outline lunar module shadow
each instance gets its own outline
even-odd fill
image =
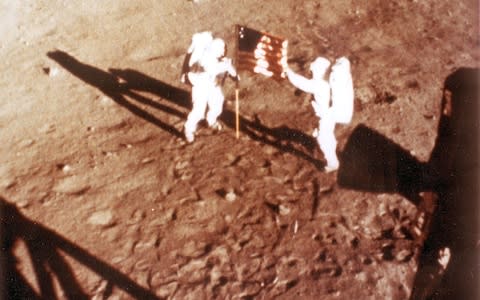
[[[159,299],[154,293],[136,283],[127,276],[105,262],[97,258],[85,250],[50,229],[27,218],[12,204],[0,196],[0,299],[58,299],[59,295],[55,291],[55,280],[59,281],[58,286],[63,291],[65,299],[90,299],[89,295],[83,290],[76,277],[75,271],[65,258],[65,256],[72,258],[104,279],[108,283],[103,295],[107,297],[111,294],[113,287],[117,287],[136,299]],[[33,268],[35,282],[38,288],[34,287],[20,271],[17,264],[18,259],[14,252],[18,242],[23,242],[28,252],[28,257],[22,257],[23,262],[30,260]]]
[[[436,142],[429,161],[425,163],[418,162],[409,152],[374,130],[360,124],[352,133],[341,156],[337,181],[340,186],[365,191],[402,194],[421,210],[430,206],[428,227],[424,229],[423,248],[410,299],[479,299],[480,294],[477,285],[479,281],[479,263],[480,243],[478,214],[479,202],[479,145],[478,141],[479,131],[479,85],[480,73],[478,69],[461,68],[449,75],[445,81]],[[450,249],[451,256],[446,269],[438,263],[439,254],[442,249]],[[435,195],[434,200],[430,197],[422,197],[422,191]]]

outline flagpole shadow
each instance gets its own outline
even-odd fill
[[[325,165],[324,161],[315,158],[314,154],[315,150],[318,146],[316,141],[313,137],[306,134],[301,131],[287,127],[288,126],[273,127],[273,128],[263,125],[261,121],[255,116],[254,120],[252,121],[244,117],[240,117],[240,131],[253,140],[258,141],[271,146],[282,152],[292,154],[314,165],[319,170],[323,170]],[[235,113],[229,110],[225,110],[221,118],[222,122],[231,128],[235,128]]]
[[[79,247],[53,231],[23,216],[14,205],[0,197],[0,216],[1,226],[0,245],[2,249],[0,260],[0,299],[54,299],[58,298],[55,292],[53,279],[56,278],[67,299],[88,299],[92,298],[82,288],[77,280],[73,269],[64,258],[64,254],[71,257],[106,280],[110,287],[116,286],[136,299],[160,299],[154,294],[108,264],[96,258],[85,250]],[[38,285],[39,292],[35,289],[19,271],[14,250],[15,244],[20,241],[24,242],[33,266],[35,279]]]

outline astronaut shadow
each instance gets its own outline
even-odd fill
[[[323,169],[324,165],[323,161],[315,159],[312,154],[315,150],[317,146],[316,142],[314,138],[300,131],[283,126],[274,128],[267,127],[257,118],[252,122],[245,117],[239,115],[240,131],[248,136],[252,139],[275,147],[281,151],[293,154],[312,163],[319,169]],[[122,80],[124,88],[130,93],[134,91],[143,91],[152,93],[182,108],[191,109],[191,104],[190,93],[184,90],[177,88],[132,69],[108,69],[111,73]],[[228,109],[224,109],[219,119],[227,127],[231,129],[236,129],[236,116],[235,112]]]
[[[418,195],[425,185],[424,176],[426,169],[425,164],[421,163],[406,150],[376,131],[361,124],[354,129],[347,142],[342,152],[339,156],[340,163],[340,167],[337,174],[337,183],[341,186],[358,190],[381,193],[398,193],[404,196],[417,206],[421,200]]]
[[[107,281],[107,285],[103,293],[104,297],[108,297],[112,293],[113,287],[117,287],[127,293],[135,299],[159,299],[153,293],[138,284],[108,264],[98,259],[83,249],[51,230],[27,218],[12,204],[0,196],[0,244],[2,248],[0,255],[0,299],[58,299],[59,295],[55,291],[55,287],[60,288],[66,299],[90,299],[89,295],[83,290],[76,278],[73,267],[65,260],[64,256],[69,256]],[[17,257],[14,252],[16,245],[22,241],[30,257],[22,257],[23,262],[30,260],[34,273],[34,279],[36,283],[30,283],[20,271],[17,265]]]
[[[118,69],[110,68],[109,72],[115,76],[122,79],[124,82],[124,88],[130,91],[145,91],[156,95],[166,100],[183,108],[191,109],[190,93],[187,91],[173,86],[156,79],[132,69]],[[179,114],[175,112],[176,115],[186,117],[185,113]]]
[[[164,111],[171,114],[175,114],[183,117],[183,113],[172,108],[161,104],[139,94],[132,90],[127,86],[120,83],[115,75],[92,66],[81,62],[67,53],[60,50],[47,52],[48,57],[56,62],[72,74],[92,86],[97,88],[108,97],[121,106],[125,108],[135,115],[151,123],[177,137],[182,137],[181,132],[171,125],[164,122],[131,101],[128,100],[126,96],[141,103]]]

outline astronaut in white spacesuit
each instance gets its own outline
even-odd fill
[[[312,75],[312,79],[308,79],[294,72],[286,65],[284,65],[286,75],[290,82],[296,87],[305,92],[313,94],[314,99],[311,103],[316,115],[319,117],[319,127],[314,132],[314,134],[327,162],[325,167],[325,171],[330,172],[339,169],[339,161],[336,152],[337,142],[334,131],[336,123],[349,124],[353,115],[353,83],[350,68],[350,62],[346,57],[342,57],[336,60],[332,67],[328,82],[326,77],[331,64],[329,60],[323,57],[319,57],[311,63],[310,68]]]
[[[227,74],[238,80],[237,72],[233,66],[231,59],[225,57],[226,46],[223,40],[218,38],[214,38],[209,31],[195,34],[192,38],[192,43],[188,50],[187,59],[188,67],[185,63],[181,81],[192,84],[192,109],[188,116],[184,126],[184,132],[186,140],[190,143],[194,141],[196,129],[199,122],[205,118],[209,126],[216,129],[222,129],[217,119],[223,110],[224,97],[221,85],[222,78]]]

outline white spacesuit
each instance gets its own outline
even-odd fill
[[[205,118],[205,114],[207,109],[206,119],[209,126],[213,128],[220,129],[217,119],[222,112],[224,101],[224,97],[220,83],[222,77],[227,73],[233,77],[238,78],[236,71],[232,64],[231,59],[225,58],[225,44],[223,40],[218,38],[213,39],[210,32],[196,33],[192,38],[192,44],[189,49],[188,71],[186,74],[187,80],[192,84],[192,109],[188,116],[184,126],[185,139],[189,142],[193,142],[198,123]],[[186,80],[184,75],[182,75],[182,81]]]
[[[314,101],[311,103],[316,115],[319,117],[319,127],[314,132],[314,134],[327,162],[325,169],[328,173],[339,168],[339,161],[336,152],[337,142],[334,132],[336,123],[341,123],[346,124],[350,122],[353,114],[353,84],[350,71],[350,63],[346,57],[338,58],[332,68],[329,81],[325,78],[330,65],[330,60],[319,56],[310,66],[312,73],[312,79],[308,79],[294,72],[286,66],[284,66],[287,77],[294,86],[306,92],[314,95]]]

